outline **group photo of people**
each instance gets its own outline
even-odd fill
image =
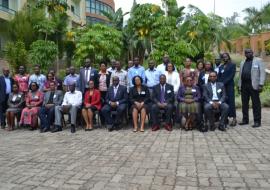
[[[146,124],[153,132],[163,128],[168,131],[178,128],[185,130],[197,130],[204,132],[218,130],[225,131],[230,127],[249,124],[249,101],[252,100],[252,105],[254,120],[252,127],[256,128],[261,126],[261,110],[260,93],[263,89],[265,78],[265,67],[263,62],[254,56],[252,49],[245,49],[245,58],[241,63],[237,73],[237,66],[231,59],[229,53],[222,53],[212,61],[202,59],[196,60],[186,57],[181,68],[172,63],[168,54],[164,55],[162,64],[160,64],[151,59],[147,61],[147,69],[142,65],[140,57],[135,57],[126,64],[122,64],[120,60],[101,61],[98,68],[94,68],[90,58],[85,59],[82,67],[78,68],[72,66],[66,69],[66,75],[63,80],[57,77],[53,68],[46,73],[42,73],[39,65],[32,66],[33,73],[29,74],[24,66],[20,66],[17,72],[11,74],[9,68],[3,68],[3,74],[0,78],[0,114],[1,128],[10,131],[19,128],[39,129],[41,133],[50,132],[61,132],[69,123],[71,133],[75,133],[78,127],[82,126],[85,131],[92,131],[97,125],[106,127],[108,131],[118,130],[126,126],[133,126],[130,131],[137,132],[144,132]],[[238,122],[236,117],[235,94],[236,89],[240,92],[242,103],[242,120]],[[239,74],[239,82],[235,85],[234,78]],[[192,67],[192,62],[196,62],[196,68]]]

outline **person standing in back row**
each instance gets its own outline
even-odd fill
[[[98,70],[92,67],[91,66],[91,60],[90,58],[86,58],[84,64],[84,68],[82,68],[80,69],[78,85],[79,85],[79,89],[82,93],[84,96],[84,94],[89,88],[89,81],[92,80],[94,81],[95,87],[96,88],[98,88],[99,83]]]
[[[246,49],[245,52],[246,60],[241,62],[240,66],[239,79],[239,90],[241,91],[242,107],[242,111],[243,115],[242,122],[238,124],[241,125],[245,125],[249,123],[249,101],[251,96],[253,110],[254,122],[253,128],[256,128],[261,126],[261,103],[259,95],[260,92],[262,92],[265,79],[266,75],[265,70],[265,66],[263,62],[258,58],[253,57],[253,51],[250,49]]]

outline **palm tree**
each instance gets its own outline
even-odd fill
[[[250,7],[243,10],[243,13],[244,11],[247,15],[244,19],[246,22],[247,27],[249,28],[249,32],[253,32],[252,33],[256,32],[260,32],[262,28],[262,17],[261,19],[262,14],[259,10],[254,7]]]
[[[103,11],[102,10],[102,14],[107,17],[109,21],[112,26],[119,30],[122,30],[123,29],[124,21],[124,16],[128,14],[129,14],[129,12],[123,13],[122,9],[120,8],[115,12],[110,13]]]

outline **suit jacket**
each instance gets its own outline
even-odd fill
[[[254,90],[258,90],[259,85],[264,85],[265,79],[266,77],[265,66],[261,59],[254,57],[253,59],[251,73],[251,78],[252,86]],[[241,79],[242,77],[242,72],[243,66],[245,62],[246,61],[242,61],[240,65],[239,80],[238,85],[241,90],[242,81]]]
[[[99,111],[101,108],[101,94],[99,90],[94,89],[93,94],[91,100],[90,99],[90,95],[89,90],[85,93],[84,98],[84,106],[90,106],[88,105],[95,106]]]
[[[125,86],[121,85],[119,85],[115,98],[114,95],[114,87],[112,86],[110,86],[106,95],[106,104],[109,104],[109,102],[119,102],[119,106],[121,104],[126,104],[128,99],[127,88]]]
[[[63,100],[63,98],[64,96],[62,91],[58,90],[56,90],[53,98],[53,104],[55,104],[55,106],[61,105]],[[52,91],[47,91],[45,94],[43,104],[44,107],[47,103],[48,104],[51,92]]]
[[[135,86],[130,88],[129,95],[129,99],[132,104],[134,104],[135,100],[137,102],[144,102],[144,104],[146,104],[150,103],[150,93],[147,86],[142,85],[141,89],[141,93],[139,94]]]
[[[79,74],[79,78],[78,83],[79,89],[83,94],[85,91],[86,86],[85,77],[85,68],[81,68]],[[98,70],[94,69],[96,68],[91,67],[90,78],[90,80],[93,80],[95,85],[95,88],[98,88],[99,81],[98,80]]]
[[[173,104],[174,102],[175,95],[174,94],[174,87],[171,85],[167,83],[166,82],[165,89],[165,103],[169,104]],[[160,84],[158,84],[153,87],[153,93],[152,98],[155,104],[160,103],[161,93],[161,88]]]
[[[8,101],[7,103],[9,108],[23,108],[25,103],[25,98],[23,93],[21,92],[20,91],[15,99],[14,101],[13,96],[15,94],[11,93],[9,95]]]
[[[230,85],[234,85],[234,78],[236,71],[236,65],[233,63],[227,63],[226,67],[223,65],[220,66],[218,76],[218,82],[222,82],[225,86]]]
[[[6,102],[6,85],[4,76],[2,76],[4,75],[0,76],[0,103],[4,102],[5,100]],[[9,77],[11,81],[11,89],[12,91],[12,86],[14,82],[14,80],[10,77]]]
[[[213,97],[213,93],[212,89],[211,82],[208,83],[203,86],[203,97],[206,103],[210,103],[212,101]],[[226,93],[225,89],[224,84],[220,82],[216,82],[216,92],[218,97],[218,101],[221,101],[219,102],[224,103],[226,99]]]

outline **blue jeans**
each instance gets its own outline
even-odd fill
[[[52,107],[48,109],[44,106],[39,110],[39,116],[41,123],[41,129],[49,129],[50,127],[50,125],[52,125],[54,121],[55,115],[55,106]]]

